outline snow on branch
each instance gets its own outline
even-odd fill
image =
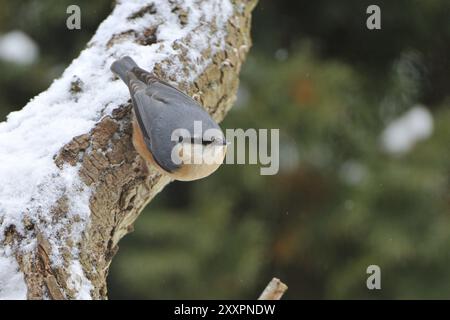
[[[109,67],[114,60],[125,55],[133,57],[139,65],[165,79],[200,101],[216,120],[220,121],[234,102],[240,67],[251,44],[249,35],[250,15],[256,1],[244,0],[119,0],[112,13],[100,26],[86,48],[48,89],[33,99],[21,110],[10,114],[6,122],[0,123],[0,298],[67,298],[78,299],[105,298],[107,293],[105,281],[110,262],[117,249],[117,242],[130,230],[135,219],[148,202],[170,181],[155,171],[143,170],[142,161],[132,147],[130,140],[130,98],[127,88],[110,72]]]

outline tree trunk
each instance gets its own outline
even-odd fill
[[[195,98],[210,112],[215,120],[221,121],[233,104],[238,86],[238,76],[241,65],[250,47],[250,17],[257,0],[140,0],[136,1],[118,1],[112,13],[101,25],[85,50],[73,61],[60,78],[19,112],[12,113],[0,127],[0,298],[57,299],[107,299],[106,279],[111,261],[118,249],[118,241],[133,228],[133,223],[147,203],[170,182],[169,178],[143,165],[143,160],[135,151],[131,142],[130,97],[126,86],[108,70],[115,59],[125,55],[133,57],[142,68],[149,70]]]

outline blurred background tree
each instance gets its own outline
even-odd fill
[[[285,298],[448,298],[450,294],[450,151],[450,92],[448,88],[450,81],[450,2],[444,0],[348,1],[344,3],[330,0],[302,1],[277,1],[261,0],[254,13],[253,32],[254,46],[243,69],[237,103],[222,124],[223,128],[280,128],[280,172],[273,176],[260,176],[258,165],[223,165],[212,177],[191,183],[173,182],[149,205],[137,221],[134,232],[121,242],[121,249],[113,261],[109,282],[110,298],[256,298],[271,277],[278,276],[290,286]],[[0,116],[3,121],[8,113],[23,106],[32,97],[47,87],[77,55],[112,8],[111,1],[0,0]],[[8,58],[6,45],[15,29],[24,32],[8,43],[26,43],[33,53],[25,62]],[[366,267],[372,264],[380,265],[382,274],[382,291],[369,291],[366,287]],[[82,30],[69,30],[65,27],[66,9],[69,4],[78,4],[82,12]],[[381,7],[382,30],[371,31],[366,28],[366,7],[375,3]]]

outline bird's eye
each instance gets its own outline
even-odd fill
[[[180,144],[183,140],[183,136],[179,136],[178,141]]]
[[[202,144],[204,145],[208,145],[212,143],[212,140],[203,140],[202,138]]]

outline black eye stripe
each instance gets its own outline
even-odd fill
[[[193,137],[187,137],[179,136],[178,141],[179,142],[188,141],[192,144],[196,144],[200,143],[203,145],[208,145],[214,142],[217,139],[214,137],[212,137],[208,140],[204,139],[200,139]]]
[[[202,140],[202,144],[204,145],[208,145],[208,144],[212,143],[213,140],[210,141],[206,140]]]

